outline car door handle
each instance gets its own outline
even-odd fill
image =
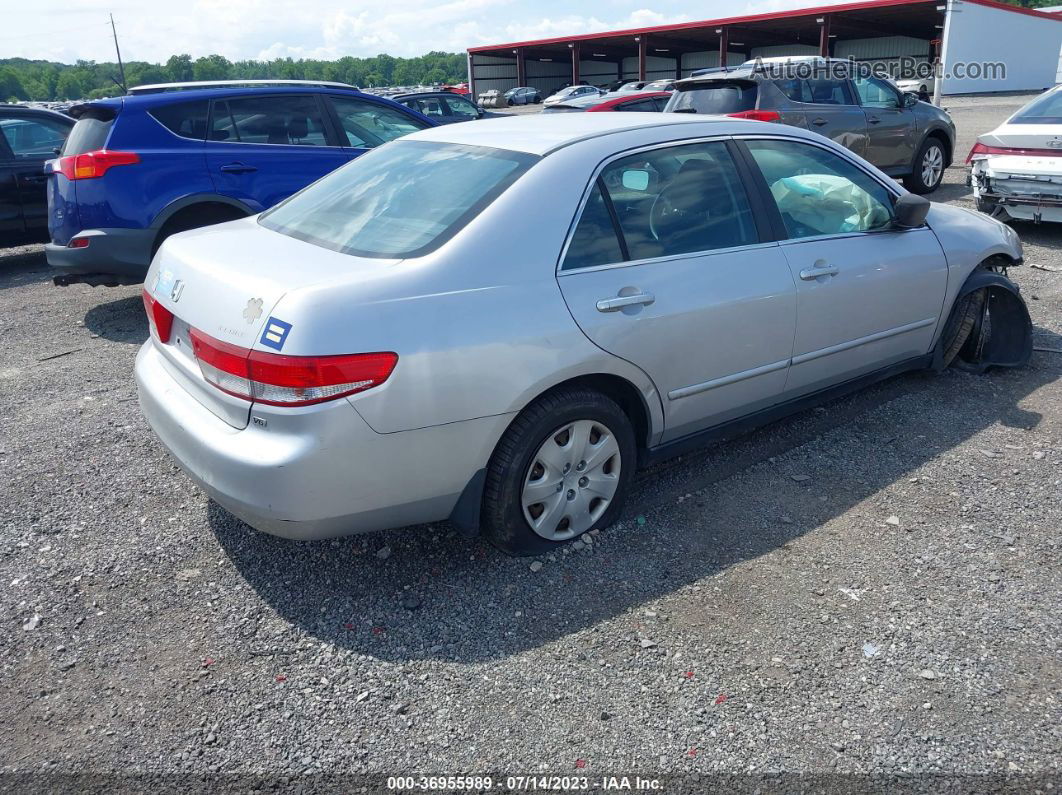
[[[872,124],[876,124],[880,123],[881,119],[880,118],[875,116],[870,116],[872,117],[868,117],[868,123]]]
[[[257,171],[257,168],[253,166],[240,163],[232,163],[220,166],[220,171],[227,173],[237,174],[248,173]]]
[[[46,182],[48,178],[49,174],[40,174],[26,175],[24,174],[20,176],[20,180],[27,183],[39,183]]]
[[[604,313],[618,311],[626,307],[640,305],[649,305],[655,302],[655,296],[649,293],[638,293],[636,294],[616,297],[597,301],[596,306],[597,310]]]
[[[827,124],[827,120],[820,117],[813,120],[812,123],[816,126],[822,126]]]
[[[823,266],[817,266],[812,268],[801,270],[799,274],[801,280],[810,281],[814,281],[820,277],[831,276],[835,276],[840,272],[838,267],[825,265]]]

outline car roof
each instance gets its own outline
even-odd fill
[[[75,120],[66,114],[46,108],[6,103],[0,103],[0,115],[4,115],[7,112],[16,112],[20,114],[34,114],[68,122],[72,125]]]
[[[599,103],[591,105],[591,107],[600,109],[606,107],[611,107],[653,98],[670,98],[671,93],[664,91],[639,91],[635,92],[629,92],[615,96],[606,95]]]
[[[83,112],[85,108],[103,106],[118,110],[124,106],[128,108],[147,108],[202,99],[231,97],[229,96],[312,94],[322,93],[353,94],[361,98],[373,98],[386,101],[387,98],[381,97],[349,87],[300,84],[277,86],[260,86],[240,84],[229,87],[218,87],[169,91],[121,96],[92,101],[75,105],[70,111]]]
[[[409,134],[402,141],[427,141],[488,147],[517,151],[541,156],[581,141],[644,128],[699,124],[719,127],[703,134],[727,134],[761,131],[778,132],[778,124],[694,114],[662,114],[658,112],[640,113],[582,113],[513,115],[474,124],[454,124],[435,127]],[[799,128],[786,128],[785,133],[801,134]]]
[[[467,98],[460,94],[450,91],[440,91],[413,92],[390,95],[386,97],[395,100],[400,100],[416,98],[429,98],[440,97],[447,98],[454,97]]]

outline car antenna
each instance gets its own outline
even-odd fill
[[[115,45],[120,77],[120,82],[115,81],[125,94],[127,90],[126,80],[117,37],[115,25],[113,18],[113,13],[109,14],[113,37]]]

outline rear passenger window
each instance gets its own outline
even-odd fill
[[[434,119],[439,120],[447,115],[442,101],[438,98],[418,98],[407,104],[424,115]]]
[[[205,99],[189,102],[177,103],[156,108],[149,111],[150,115],[171,132],[181,137],[198,140],[204,140],[206,136],[208,117],[208,103]]]
[[[210,140],[248,143],[282,145],[328,146],[322,118],[315,96],[299,96],[255,96],[215,101],[210,133]]]
[[[600,183],[596,183],[587,202],[562,264],[562,271],[621,262],[624,258],[612,219],[600,189]]]
[[[809,79],[802,79],[794,78],[775,81],[775,85],[786,97],[795,102],[817,104],[835,104],[839,105],[852,104],[843,81],[813,78]]]
[[[869,231],[888,227],[892,222],[891,196],[884,187],[854,165],[835,154],[814,145],[791,141],[748,140],[746,144],[765,179],[791,239]]]

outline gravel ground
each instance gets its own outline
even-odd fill
[[[207,500],[174,466],[139,415],[131,373],[135,351],[147,333],[137,288],[52,287],[39,246],[0,251],[0,706],[0,773],[373,774],[342,781],[367,786],[390,774],[553,774],[666,776],[664,788],[707,791],[729,773],[738,787],[765,773],[850,774],[825,780],[852,791],[870,774],[909,775],[916,788],[1043,790],[1059,784],[1062,714],[1059,705],[1062,354],[1039,351],[1024,370],[905,376],[643,474],[621,524],[533,568],[439,525],[318,543],[294,543],[256,533]],[[950,101],[960,131],[959,160],[934,198],[970,206],[961,160],[974,139],[1024,102],[1019,96]],[[1025,267],[1012,272],[1030,302],[1038,346],[1062,350],[1062,273]],[[1062,269],[1062,228],[1021,226],[1028,262]]]

